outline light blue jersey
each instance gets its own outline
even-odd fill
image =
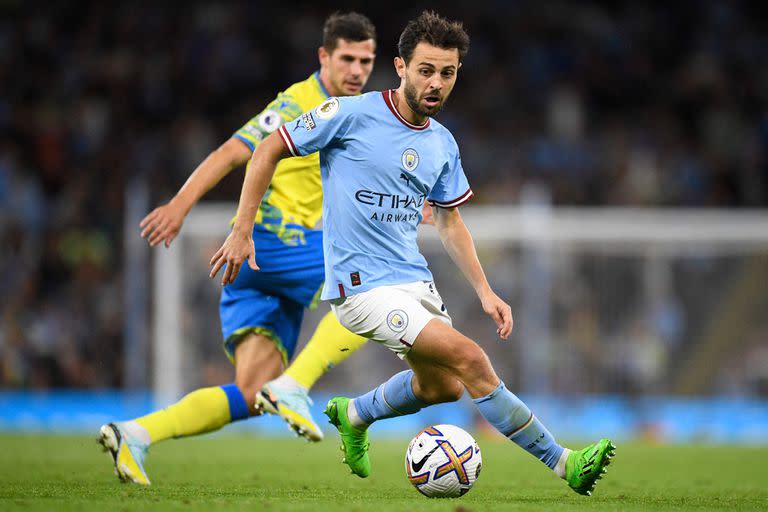
[[[447,208],[459,206],[471,198],[472,193],[463,170],[457,145],[449,130],[430,118],[422,127],[408,123],[393,105],[392,90],[381,92],[371,92],[355,97],[331,98],[313,110],[282,126],[279,132],[293,156],[302,156],[319,151],[323,192],[325,279],[322,299],[327,300],[355,294],[381,286],[432,280],[432,275],[417,245],[417,229],[425,199],[435,206]]]

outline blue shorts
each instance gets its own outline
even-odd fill
[[[286,225],[282,238],[258,224],[254,224],[253,236],[257,263],[261,270],[254,272],[245,261],[234,283],[223,287],[220,302],[220,314],[225,352],[234,361],[234,350],[243,336],[252,333],[264,335],[275,342],[286,364],[294,353],[305,308],[313,304],[324,281],[324,263],[322,245],[322,232],[293,225]]]

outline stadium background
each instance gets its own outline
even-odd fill
[[[184,9],[130,2],[59,2],[40,10],[23,3],[3,2],[0,11],[0,429],[94,431],[102,421],[146,412],[153,404],[152,307],[163,295],[153,295],[152,251],[138,244],[138,217],[171,196],[201,159],[266,104],[276,91],[316,70],[321,21],[335,9],[359,9],[371,18],[379,31],[378,61],[367,91],[396,86],[391,64],[399,31],[418,10],[409,4],[301,3],[186,3]],[[473,42],[455,91],[439,120],[455,133],[476,196],[473,206],[514,207],[529,200],[554,207],[704,208],[723,217],[742,210],[765,218],[768,193],[768,30],[754,3],[708,1],[650,8],[643,2],[498,2],[438,5],[441,14],[464,20]],[[615,255],[596,246],[538,270],[549,281],[546,312],[529,307],[521,247],[481,250],[492,281],[513,303],[518,329],[510,345],[495,341],[470,292],[436,251],[432,256],[437,281],[459,326],[483,340],[503,377],[558,431],[591,436],[587,418],[602,415],[603,426],[619,437],[651,436],[655,439],[768,442],[768,243],[743,253],[696,252],[673,256],[649,273],[646,252]],[[229,382],[232,372],[220,350],[215,286],[208,282],[205,257],[226,232],[225,223],[184,263],[185,386]],[[361,392],[401,367],[379,347],[369,346],[317,384],[318,403],[331,392]],[[529,357],[539,340],[523,339],[533,317],[550,325],[543,358]],[[433,419],[472,423],[471,409],[458,405],[419,417],[418,425]],[[242,172],[233,172],[206,200],[231,202],[238,197]],[[245,427],[280,432],[278,423],[252,420]],[[412,432],[417,424],[392,422],[397,433]]]

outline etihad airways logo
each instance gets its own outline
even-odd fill
[[[408,195],[392,194],[367,190],[358,190],[355,195],[356,200],[361,203],[373,206],[391,208],[408,208],[412,207],[419,208],[423,206],[426,197],[424,194],[414,195]]]
[[[392,194],[367,190],[358,190],[355,195],[355,199],[362,204],[389,209],[409,209],[412,210],[400,213],[378,212],[373,212],[369,220],[381,222],[401,222],[410,223],[414,222],[418,223],[421,208],[424,204],[426,196],[423,194],[416,195],[400,194]]]

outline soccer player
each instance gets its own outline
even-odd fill
[[[304,309],[314,303],[324,278],[321,233],[316,227],[321,216],[322,196],[318,153],[282,161],[259,208],[237,222],[249,225],[260,251],[271,256],[259,272],[242,272],[238,280],[224,287],[221,294],[220,311],[225,351],[235,365],[235,383],[195,390],[167,408],[130,421],[111,423],[100,428],[99,442],[112,453],[119,479],[147,485],[150,481],[143,466],[148,447],[164,439],[195,435],[216,430],[227,424],[259,413],[261,408],[255,402],[257,394],[267,382],[279,376],[294,352]],[[280,126],[333,96],[357,95],[361,92],[372,70],[375,56],[375,28],[368,18],[358,13],[336,14],[327,18],[323,31],[323,44],[318,50],[320,69],[305,80],[290,86],[200,164],[170,202],[157,208],[144,218],[140,226],[151,247],[163,243],[168,247],[180,230],[185,217],[196,202],[234,168],[246,163],[261,141]],[[341,362],[364,343],[365,339],[347,331],[330,312],[321,322],[306,348],[281,378],[265,387],[268,396],[280,396],[267,402],[273,412],[280,414],[301,435],[312,441],[322,440],[322,432],[309,413],[307,391],[327,369]]]
[[[522,401],[504,386],[481,347],[452,327],[451,320],[415,241],[421,203],[427,200],[435,207],[435,223],[447,252],[472,285],[486,313],[495,321],[500,339],[508,339],[513,323],[510,306],[493,293],[477,257],[473,241],[457,209],[472,197],[455,141],[448,130],[432,119],[450,95],[470,40],[461,25],[427,11],[408,24],[400,37],[395,65],[400,81],[399,89],[329,100],[265,140],[251,158],[251,173],[246,176],[239,204],[241,215],[250,216],[255,212],[280,158],[320,152],[323,187],[324,245],[326,278],[322,294],[344,327],[385,345],[411,366],[369,392],[354,399],[334,397],[325,411],[340,433],[346,463],[360,478],[370,475],[367,428],[377,420],[414,413],[431,404],[458,400],[466,389],[483,416],[505,436],[547,465],[579,494],[590,494],[616,449],[608,438],[577,452],[562,447]],[[256,269],[255,251],[248,224],[240,218],[224,243],[211,260],[213,278],[224,265],[223,280],[232,283],[244,263]],[[269,253],[259,259],[268,263]]]

